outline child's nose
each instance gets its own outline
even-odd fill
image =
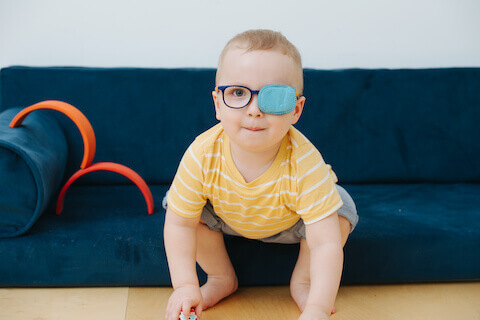
[[[250,116],[255,117],[259,117],[263,116],[263,112],[259,109],[258,102],[258,96],[257,94],[253,95],[253,96],[251,101],[247,107],[247,114]]]

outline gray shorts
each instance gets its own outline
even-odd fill
[[[297,223],[288,229],[269,237],[258,239],[260,241],[270,243],[281,243],[286,244],[299,243],[302,238],[306,238],[305,233],[305,226],[301,218]],[[243,237],[238,233],[230,227],[219,217],[215,213],[212,205],[208,200],[201,215],[201,220],[212,230],[221,232],[224,234]],[[343,202],[343,206],[337,210],[338,215],[346,218],[351,223],[351,233],[357,225],[359,219],[354,201],[344,188],[337,185],[336,186]],[[166,208],[166,198],[165,196],[163,203],[164,208]]]

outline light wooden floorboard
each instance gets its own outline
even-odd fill
[[[0,320],[95,320],[124,320],[128,301],[128,294],[129,288],[50,288],[46,289],[0,289]]]
[[[333,320],[388,320],[413,319],[426,320],[430,319],[440,320],[445,319],[480,320],[480,283],[453,283],[449,284],[391,285],[381,286],[345,286],[341,287],[335,304],[337,312],[330,318]],[[240,288],[237,293],[223,301],[216,306],[204,312],[203,320],[212,320],[216,319],[229,320],[257,319],[262,320],[297,319],[300,313],[296,305],[290,297],[289,288],[285,287],[260,287]],[[163,316],[168,298],[172,291],[168,288],[131,288],[129,296],[129,302],[127,310],[127,320],[142,319],[153,319],[158,315]]]
[[[465,283],[463,284],[435,284],[413,285],[378,286],[342,287],[337,298],[336,305],[338,312],[332,319],[353,319],[364,320],[369,319],[398,320],[402,319],[437,320],[443,319],[448,320],[464,319],[480,320],[480,283]]]
[[[59,289],[0,289],[0,320],[75,320],[79,319],[126,320],[163,319],[168,298],[172,291],[171,288],[61,288]],[[335,306],[338,312],[330,318],[334,320],[416,320],[448,320],[480,320],[480,283],[471,283],[427,284],[371,286],[341,286]],[[202,320],[279,320],[296,320],[300,313],[290,296],[288,286],[279,287],[244,287],[239,289],[237,293],[210,309],[205,311]]]

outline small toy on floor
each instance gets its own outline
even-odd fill
[[[197,318],[196,314],[195,316],[195,311],[192,307],[190,314],[190,315],[187,319],[185,316],[182,310],[181,314],[180,312],[179,320],[196,320]]]

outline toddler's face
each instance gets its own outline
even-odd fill
[[[288,131],[291,125],[297,122],[303,109],[305,98],[300,97],[295,108],[292,112],[282,115],[276,115],[264,113],[258,108],[258,94],[254,95],[250,103],[242,109],[233,109],[225,105],[221,92],[213,91],[213,97],[215,105],[217,119],[221,121],[226,133],[235,145],[245,150],[259,152],[279,148],[282,140]],[[293,59],[277,51],[260,50],[247,52],[242,49],[235,48],[229,50],[223,57],[217,84],[218,86],[235,85],[245,86],[253,90],[258,90],[267,85],[287,85],[296,88],[296,66]]]

